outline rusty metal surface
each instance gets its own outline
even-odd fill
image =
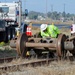
[[[37,42],[38,42],[46,40],[49,41],[49,44],[52,40],[53,42],[57,40],[54,38],[37,38],[31,37],[27,39],[29,40],[28,41],[34,40],[32,41]]]
[[[55,48],[56,46],[56,44],[52,43],[33,43],[27,42],[25,43],[26,47],[42,47]]]
[[[49,40],[49,37],[47,41],[48,43],[39,42],[41,39],[42,41],[47,39],[39,38],[35,38],[31,37],[33,38],[28,38],[25,33],[21,34],[20,35],[17,39],[16,42],[16,47],[18,55],[23,56],[25,56],[27,51],[28,46],[29,47],[36,48],[40,48],[40,51],[42,46],[45,50],[45,48],[51,48],[47,50],[57,50],[58,57],[59,56],[63,55],[62,54],[62,52],[61,52],[64,48],[63,49],[65,38],[66,40],[66,36],[62,34],[59,35],[58,38],[50,38]],[[12,40],[11,42],[13,43]],[[15,48],[15,43],[14,46]],[[15,41],[14,40],[14,42],[15,42]],[[32,41],[34,42],[31,42]]]
[[[73,50],[74,50],[75,47],[73,41],[68,41],[64,42],[64,49],[66,50],[70,50],[68,51]]]
[[[34,40],[35,41],[39,41],[43,39],[41,38],[37,38],[31,37],[27,39],[29,40],[28,41]]]
[[[56,48],[56,43],[55,44],[56,41],[55,39],[55,42],[53,41],[54,39],[55,38],[48,40],[50,41],[51,40],[51,43],[42,43],[38,41],[43,40],[42,38],[29,38],[25,35],[27,34],[21,34],[17,39],[16,43],[16,47],[18,55],[23,56],[25,56],[27,51],[27,48],[32,47],[34,48],[37,47],[39,48],[42,47],[45,49],[46,48],[44,47],[49,48],[53,50],[57,49]],[[34,42],[33,43],[33,41],[34,41]],[[40,50],[41,50],[41,49],[40,48]]]
[[[15,48],[16,48],[16,40],[11,40],[10,43],[10,47]]]
[[[64,55],[63,52],[64,54],[64,42],[66,39],[66,35],[62,34],[60,34],[57,39],[58,39],[57,42],[57,47],[56,45],[57,49],[56,47],[57,53],[57,55],[60,57]]]
[[[41,38],[27,37],[27,36],[24,32],[23,34],[19,34],[21,35],[16,39],[12,40],[11,39],[10,46],[14,48],[15,47],[16,47],[18,55],[22,56],[22,57],[26,56],[27,49],[30,48],[28,49],[32,48],[38,50],[50,50],[54,51],[54,49],[57,53],[58,58],[59,57],[63,56],[64,57],[66,53],[66,50],[73,50],[74,52],[75,44],[74,42],[75,40],[74,38],[70,40],[67,40],[67,38],[65,34],[59,34],[58,38]]]
[[[16,48],[16,41],[18,37],[16,36],[11,40],[10,41],[10,45],[9,43],[10,47],[15,48]]]
[[[51,51],[55,51],[57,49],[55,48],[49,48],[45,47],[47,48],[43,47],[35,47],[32,49],[37,50],[35,49],[40,50],[44,50]]]
[[[28,40],[28,38],[26,34],[24,33],[20,35],[17,39],[16,43],[16,47],[18,55],[23,56],[24,56],[27,50],[25,49],[27,49],[25,44]]]
[[[0,66],[0,69],[7,70],[8,68],[11,69],[13,69],[15,66],[18,70],[20,67],[18,66],[24,66],[22,67],[26,66],[24,67],[31,65],[33,66],[31,67],[35,67],[41,65],[47,65],[52,61],[56,60],[57,62],[57,59],[49,59],[45,58],[47,59],[37,59],[25,62],[18,63],[16,64],[17,63],[12,64],[8,65],[10,64]],[[12,70],[12,71],[13,71],[14,70]]]

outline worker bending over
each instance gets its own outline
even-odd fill
[[[42,24],[40,27],[41,31],[41,35],[44,39],[44,37],[48,37],[57,38],[58,36],[59,33],[60,35],[59,29],[53,24],[49,25],[45,24]]]

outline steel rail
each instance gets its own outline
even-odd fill
[[[18,57],[14,56],[16,57],[10,57],[0,58],[0,63],[9,62],[10,62],[14,59],[20,58]]]
[[[30,65],[33,67],[39,66],[42,65],[46,65],[44,64],[48,65],[51,61],[58,60],[56,59],[49,59],[45,58],[47,59],[39,59],[31,61],[30,61],[19,63],[15,64],[17,63],[13,64],[9,64],[0,66],[0,69],[7,70],[8,68],[12,68],[16,67],[18,70],[20,66],[21,66],[25,67],[24,66],[26,67]]]

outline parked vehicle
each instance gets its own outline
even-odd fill
[[[13,21],[17,22],[18,17],[19,13],[19,7],[18,3],[14,2],[12,3],[0,3],[0,18],[3,19],[13,20]]]
[[[5,41],[3,42],[8,42],[10,40],[16,35],[15,32],[15,27],[17,27],[17,25],[14,21],[10,20],[12,21],[1,19],[0,20],[0,42]]]
[[[26,24],[23,25],[19,27],[19,24],[23,22],[21,21],[20,21],[19,17],[20,17],[20,19],[22,14],[20,13],[21,11],[20,7],[21,8],[20,2],[6,3],[2,3],[1,1],[0,6],[0,42],[5,41],[3,42],[7,42],[16,36],[16,28],[20,27],[19,28],[23,30],[20,31],[24,32],[27,30],[25,29],[24,28],[25,28]],[[28,14],[28,10],[26,8],[25,10],[25,16],[29,15]],[[21,27],[25,27],[23,28],[22,28]],[[20,16],[19,16],[19,15],[20,15]]]

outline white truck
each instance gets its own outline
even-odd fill
[[[18,27],[18,18],[19,18],[19,6],[18,3],[14,2],[13,3],[0,3],[0,33],[1,35],[0,35],[0,38],[1,39],[0,42],[3,41],[7,42],[10,40],[16,35],[16,32],[15,29],[16,27]],[[5,30],[2,30],[3,29],[2,26],[4,26],[4,28]],[[4,39],[3,37],[5,37]],[[2,23],[4,23],[2,24]],[[4,24],[4,25],[3,25]]]
[[[14,2],[12,3],[0,3],[0,19],[5,19],[17,21],[19,13],[19,7],[18,3]]]
[[[18,28],[19,27],[22,30],[22,32],[24,31],[25,32],[26,31],[26,24],[24,24],[22,25],[22,20],[21,20],[21,12],[22,12],[21,6],[22,4],[21,4],[21,1],[18,2],[12,2],[12,3],[2,3],[2,2],[0,2],[0,38],[1,39],[0,42],[3,41],[7,42],[13,38],[14,38],[16,34],[16,28]],[[28,10],[27,9],[25,9],[25,16],[27,16],[28,15]],[[4,30],[2,30],[3,28]],[[3,38],[4,36],[5,38]],[[4,27],[2,28],[2,27]],[[23,28],[23,27],[25,27]],[[21,28],[22,27],[22,28]],[[25,28],[25,29],[24,28]]]

